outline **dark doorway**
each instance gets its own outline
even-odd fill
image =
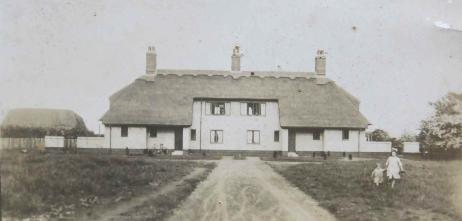
[[[175,150],[182,150],[183,148],[182,149],[183,143],[183,128],[176,128],[174,134],[175,140],[174,147],[175,145]]]
[[[288,136],[288,150],[289,152],[293,152],[297,151],[295,149],[296,143],[295,134],[295,130],[293,129],[289,129],[288,132],[289,133]]]

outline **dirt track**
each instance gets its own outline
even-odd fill
[[[205,168],[196,168],[193,172],[186,176],[182,178],[167,185],[159,190],[158,191],[137,197],[134,198],[126,202],[120,203],[113,207],[108,208],[99,212],[99,216],[91,218],[86,216],[84,220],[91,220],[93,219],[101,221],[126,220],[128,217],[119,216],[123,213],[131,210],[137,206],[139,206],[151,199],[153,199],[163,194],[167,194],[170,192],[175,191],[176,187],[181,184],[187,179],[194,178],[205,172]]]
[[[298,189],[291,186],[286,180],[257,158],[249,158],[246,160],[233,160],[229,157],[219,161],[217,168],[209,175],[206,181],[200,184],[197,188],[178,209],[176,209],[174,215],[168,219],[172,221],[187,220],[263,220],[267,221],[272,220],[335,220],[335,218],[325,210],[319,207],[315,201]]]

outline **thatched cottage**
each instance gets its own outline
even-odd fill
[[[8,112],[2,122],[0,129],[2,137],[44,137],[45,135],[62,136],[78,136],[85,135],[89,133],[81,116],[70,110],[58,109],[32,108],[16,108],[18,109],[13,109]]]
[[[318,51],[315,60],[315,72],[249,71],[240,71],[241,54],[238,47],[234,48],[231,58],[231,71],[203,70],[171,70],[157,69],[155,48],[149,47],[146,56],[146,74],[111,96],[109,109],[101,119],[105,127],[106,146],[112,148],[163,148],[177,150],[180,154],[182,150],[258,151],[282,151],[286,152],[323,151],[356,152],[365,142],[365,130],[369,123],[359,110],[359,101],[331,80],[326,77],[326,59],[324,51]]]

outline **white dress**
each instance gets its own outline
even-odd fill
[[[387,166],[387,175],[388,179],[400,179],[400,173],[399,173],[402,167],[402,164],[399,158],[395,156],[390,156],[387,160],[386,164]]]

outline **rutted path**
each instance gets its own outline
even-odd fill
[[[258,158],[249,158],[246,160],[233,160],[230,158],[225,158],[217,163],[218,165],[203,183],[201,183],[179,208],[176,209],[173,216],[168,219],[172,221],[193,220],[268,220],[302,220],[307,221],[311,220],[315,221],[320,220],[336,220],[333,216],[325,210],[318,206],[317,202],[298,189],[290,185],[285,179],[275,172],[267,165]]]
[[[101,221],[122,220],[127,219],[119,215],[123,213],[131,210],[137,206],[139,206],[151,199],[153,199],[163,194],[167,194],[175,190],[177,186],[182,184],[185,180],[197,177],[205,172],[206,168],[195,168],[190,174],[181,178],[181,179],[168,184],[159,190],[155,192],[130,199],[129,201],[117,204],[117,206],[107,209],[99,215],[96,219]],[[87,219],[91,219],[88,216]]]

